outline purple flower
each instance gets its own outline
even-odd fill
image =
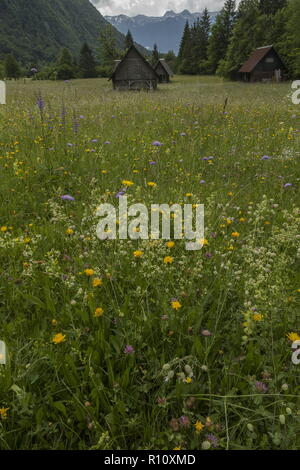
[[[293,186],[293,184],[291,183],[286,183],[285,185],[284,183],[284,188],[288,188]]]
[[[205,256],[208,260],[209,259],[213,256],[212,253],[208,252],[205,252],[204,254],[204,258]]]
[[[263,155],[265,156],[261,157],[261,160],[267,160],[271,159],[271,157],[267,155]]]
[[[124,354],[133,354],[135,352],[134,347],[130,345],[126,345],[124,349]]]
[[[71,143],[67,143],[67,144],[68,147],[72,147],[74,145]]]
[[[255,386],[256,390],[262,393],[266,393],[268,391],[268,387],[267,386],[264,382],[258,381],[256,383],[255,381]]]
[[[205,184],[205,180],[200,180],[200,184]]]
[[[112,142],[109,141],[106,141],[105,140],[104,145],[108,145]]]
[[[123,189],[119,191],[115,196],[117,198],[121,197],[122,196],[126,193],[126,189]]]
[[[212,447],[216,448],[218,445],[219,440],[218,439],[215,435],[211,434],[208,434],[207,436],[207,440],[211,443]]]
[[[41,98],[43,97],[38,97],[37,101],[36,103],[39,109],[42,110],[44,109],[45,105],[45,103],[43,99]]]
[[[73,196],[72,198],[72,196],[67,194],[68,195],[62,195],[61,198],[63,200],[69,201],[73,201],[75,200]]]
[[[150,161],[149,164],[151,165],[155,165],[157,163],[154,161]]]
[[[98,141],[98,139],[92,139],[91,142],[93,143],[97,143]]]
[[[184,427],[189,427],[190,425],[190,420],[188,416],[181,416],[178,420],[179,424]]]
[[[163,145],[161,142],[157,141],[153,141],[152,144],[154,146],[159,147]]]

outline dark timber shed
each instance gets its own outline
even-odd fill
[[[258,48],[252,53],[247,61],[243,65],[240,69],[239,72],[240,77],[245,81],[255,82],[256,81],[274,81],[278,82],[282,80],[284,74],[286,74],[287,70],[280,57],[273,46],[273,45]]]
[[[159,83],[169,83],[170,79],[173,75],[173,73],[167,62],[166,63],[165,59],[159,59],[159,60],[154,68],[159,77]]]
[[[128,50],[122,60],[117,62],[113,73],[110,78],[113,84],[113,88],[117,90],[139,90],[143,89],[150,90],[154,90],[157,88],[158,76],[157,74],[150,64],[142,55],[133,44]]]

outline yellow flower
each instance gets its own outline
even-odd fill
[[[52,319],[51,324],[53,325],[51,326],[56,326],[58,322],[56,319]]]
[[[73,229],[69,228],[66,230],[66,234],[68,235],[72,235],[74,233]]]
[[[64,335],[60,333],[56,334],[52,339],[52,341],[54,344],[58,344],[61,343],[65,341],[66,335]]]
[[[185,380],[185,382],[189,384],[192,383],[192,378],[191,377],[187,377]]]
[[[300,336],[296,333],[295,332],[291,332],[286,335],[289,340],[293,342],[299,340],[300,340]]]
[[[1,419],[6,419],[7,417],[7,412],[9,409],[10,408],[6,408],[2,407],[1,409],[0,407],[0,415]]]
[[[93,287],[97,287],[101,286],[103,282],[102,281],[102,280],[98,278],[94,278],[92,282]]]
[[[259,313],[253,315],[253,320],[258,322],[263,320],[264,316],[261,314],[257,314]]]
[[[154,182],[149,182],[146,184],[150,187],[154,187],[158,185]]]
[[[191,193],[186,193],[186,197],[191,197],[194,195]]]
[[[201,432],[205,426],[201,422],[197,420],[195,424],[194,425],[194,426],[196,430],[196,432]]]
[[[1,232],[6,232],[7,230],[7,226],[3,226],[0,228]]]
[[[240,233],[236,232],[233,232],[231,235],[232,237],[237,238],[240,236]]]
[[[128,180],[123,180],[122,183],[123,185],[128,186],[134,185],[134,183],[132,181]]]
[[[242,217],[238,220],[242,223],[245,222],[246,219]]]
[[[182,450],[180,446],[173,448],[173,450]]]
[[[173,258],[170,256],[166,256],[163,261],[164,261],[165,264],[172,264],[173,262]]]
[[[229,192],[226,194],[230,197],[234,196],[233,195],[233,192]]]
[[[171,301],[171,307],[176,310],[180,309],[182,306],[179,301],[175,300],[173,301]]]
[[[170,241],[166,243],[166,247],[171,248],[173,248],[175,246],[175,242],[174,241]]]
[[[104,313],[104,312],[103,308],[99,307],[95,310],[94,317],[101,317]]]
[[[206,246],[210,244],[209,243],[207,239],[202,239],[201,238],[200,243],[204,245],[202,246]]]
[[[94,270],[92,269],[85,269],[84,272],[86,275],[87,276],[89,277],[93,275],[94,274]]]
[[[24,243],[25,244],[29,244],[31,242],[31,238],[27,237],[26,238],[25,237],[23,241]]]
[[[137,251],[134,251],[133,255],[135,258],[139,258],[143,256],[143,252],[139,250],[135,250]]]

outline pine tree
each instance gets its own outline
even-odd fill
[[[56,76],[58,80],[68,80],[75,77],[75,72],[74,61],[69,49],[65,48],[63,48],[60,53],[58,58],[57,65]]]
[[[236,4],[235,0],[227,0],[224,5],[223,9],[221,10],[220,14],[217,15],[216,22],[212,27],[212,30],[209,43],[208,52],[209,69],[211,73],[215,73],[221,60],[225,59],[227,50],[231,37],[235,19],[236,13],[235,14]]]
[[[79,63],[79,74],[81,78],[93,78],[97,76],[95,59],[94,58],[92,50],[90,48],[87,43],[84,43],[82,47],[80,52]]]
[[[134,41],[131,33],[129,29],[125,38],[125,48],[126,50],[130,48],[134,43]]]
[[[258,26],[258,20],[260,16],[259,4],[259,0],[242,0],[239,5],[237,15],[237,19],[234,26],[231,39],[228,48],[225,60],[221,60],[219,64],[218,73],[221,75],[229,77],[233,77],[249,56],[252,51],[258,47],[264,45],[264,39],[262,36],[262,32]]]
[[[260,11],[264,14],[269,15],[273,15],[277,13],[277,11],[283,8],[287,5],[287,0],[261,0],[259,1],[259,5]]]
[[[208,68],[207,60],[208,58],[208,50],[210,30],[211,27],[210,22],[210,18],[209,13],[207,8],[205,8],[200,19],[199,28],[199,38],[201,42],[199,45],[200,46],[199,53],[199,73],[206,73]]]
[[[7,54],[4,60],[4,74],[6,78],[11,79],[15,79],[19,78],[21,74],[19,65],[17,61],[13,55],[11,54]]]
[[[195,70],[194,58],[193,49],[193,45],[195,34],[194,27],[190,28],[190,27],[187,21],[186,23],[180,45],[179,53],[177,61],[177,69],[179,73],[186,74],[192,74],[196,73]]]
[[[154,44],[152,53],[151,60],[152,65],[154,65],[158,62],[159,58],[159,54],[157,44]]]

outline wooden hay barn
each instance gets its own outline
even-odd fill
[[[154,68],[159,78],[159,83],[169,83],[170,79],[173,75],[173,73],[167,62],[166,63],[165,59],[159,59],[159,60]]]
[[[133,44],[128,50],[123,59],[116,62],[115,70],[110,78],[111,79],[115,90],[139,90],[143,89],[148,90],[154,90],[157,88],[158,78],[157,74],[150,64],[142,55]]]
[[[280,57],[272,45],[258,48],[252,53],[247,61],[243,65],[240,69],[239,72],[240,77],[245,81],[254,82],[259,81],[268,82],[273,81],[278,82],[282,80],[284,75],[287,71],[287,70]]]

